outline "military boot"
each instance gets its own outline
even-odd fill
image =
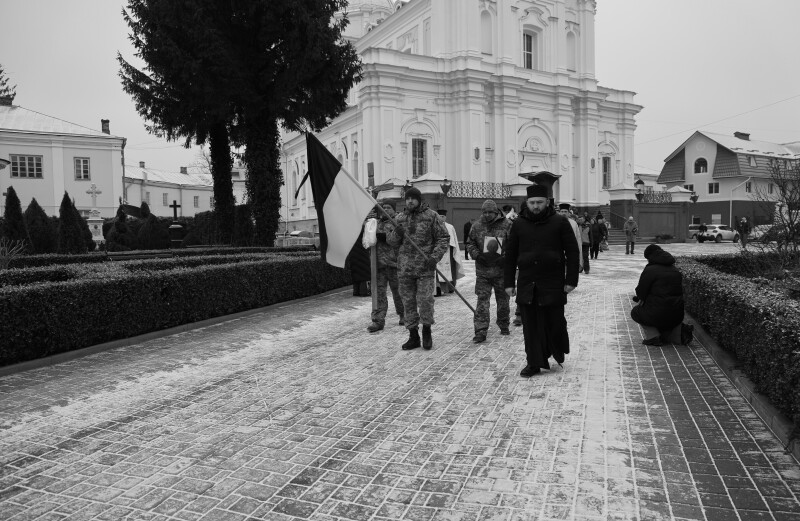
[[[421,347],[419,333],[417,328],[413,328],[408,330],[410,335],[408,341],[402,345],[402,350],[410,350]]]
[[[423,325],[422,340],[422,345],[423,349],[428,350],[432,349],[432,344],[431,325]]]

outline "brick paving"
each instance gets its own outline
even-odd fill
[[[608,519],[777,520],[800,519],[800,466],[767,428],[696,340],[692,347],[642,347],[642,331],[629,317],[630,297],[644,263],[641,248],[635,256],[625,256],[618,247],[595,261],[566,306],[573,349],[564,366],[526,380],[517,376],[524,363],[521,327],[504,338],[493,325],[486,343],[474,346],[471,314],[455,295],[437,299],[433,351],[400,351],[406,332],[393,321],[379,335],[366,333],[371,302],[342,290],[316,298],[274,307],[267,312],[38,369],[0,378],[0,519],[6,520],[440,520],[467,521],[557,519],[592,520]],[[677,244],[664,247],[677,254],[734,250],[730,244]],[[459,287],[474,303],[472,262]]]

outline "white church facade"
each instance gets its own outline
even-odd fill
[[[350,92],[347,109],[317,136],[362,185],[392,183],[399,187],[420,177],[445,178],[459,188],[458,193],[481,199],[511,192],[495,189],[525,182],[518,174],[547,171],[560,177],[553,188],[555,200],[590,209],[609,203],[608,187],[633,184],[635,115],[643,108],[634,102],[634,92],[601,87],[595,75],[595,0],[412,0],[408,2],[385,0],[350,0],[348,33],[363,60],[363,79]],[[309,186],[304,184],[295,200],[294,194],[307,168],[304,136],[291,133],[284,135],[282,168],[285,176],[282,215],[290,229],[315,229],[316,215]]]

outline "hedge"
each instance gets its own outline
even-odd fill
[[[678,258],[677,265],[683,275],[686,310],[697,320],[724,349],[735,354],[741,365],[741,369],[755,384],[757,391],[767,396],[770,402],[800,426],[800,317],[800,303],[764,286],[760,286],[745,277],[724,273],[713,268],[707,264],[720,264],[728,266],[730,261],[725,258],[714,261],[704,256],[702,259]]]
[[[318,258],[306,257],[282,257],[236,263],[159,271],[131,272],[119,267],[99,271],[91,278],[0,288],[0,344],[0,366],[16,363],[202,320],[234,313],[320,293],[350,284],[350,274],[344,270],[327,265]]]
[[[220,247],[186,248],[167,250],[140,250],[132,251],[130,255],[155,254],[169,253],[179,257],[213,255],[227,255],[243,253],[280,253],[314,251],[312,246],[300,245],[302,246],[270,247]],[[41,266],[105,262],[109,260],[108,252],[93,252],[93,253],[69,255],[50,254],[42,255],[25,255],[12,258],[9,265],[10,268],[25,268]]]

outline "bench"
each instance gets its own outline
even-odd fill
[[[676,345],[683,345],[681,339],[681,324],[679,324],[669,332],[666,340],[670,343]],[[644,329],[645,339],[653,338],[659,335],[659,332],[657,328],[650,326],[640,326]]]
[[[108,252],[107,255],[108,260],[113,261],[137,260],[144,259],[169,258],[173,257],[173,253],[147,253],[125,252]]]

